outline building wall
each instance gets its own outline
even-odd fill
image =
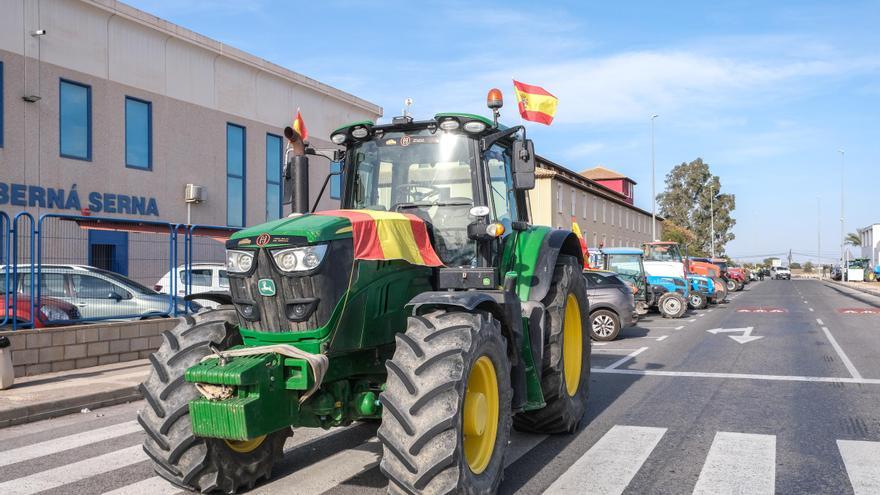
[[[589,248],[597,247],[601,244],[607,247],[639,247],[642,243],[651,241],[651,214],[628,204],[622,198],[614,199],[610,194],[606,195],[600,194],[583,187],[576,186],[557,177],[542,177],[538,176],[535,188],[529,194],[532,214],[534,223],[558,228],[571,229],[573,215],[586,238]],[[662,234],[662,221],[657,220],[657,233],[658,239]]]
[[[863,229],[859,229],[859,233],[861,241],[861,252],[860,257],[870,259],[872,266],[880,264],[880,224],[874,224]]]
[[[329,131],[346,122],[380,117],[380,107],[117,2],[106,0],[2,0],[0,23],[0,60],[3,64],[4,137],[0,155],[0,183],[63,189],[68,196],[75,189],[83,208],[89,206],[89,193],[116,194],[156,199],[159,216],[145,215],[145,219],[185,223],[184,187],[188,182],[205,186],[207,201],[192,208],[192,223],[226,225],[226,124],[231,123],[246,127],[246,226],[265,221],[266,164],[266,133],[281,135],[284,127],[291,124],[297,108],[301,109],[315,147],[329,147]],[[91,86],[92,110],[92,161],[64,158],[59,155],[59,80],[63,78]],[[125,167],[125,96],[152,102],[152,171]],[[314,200],[329,167],[326,159],[312,159],[310,181]],[[79,213],[74,209],[60,210],[41,207],[37,200],[25,208],[8,200],[0,209],[9,213],[27,209],[36,215],[48,212]],[[38,103],[24,102],[23,95],[38,95]],[[131,213],[114,214],[103,211],[99,215],[133,217]],[[48,30],[45,36],[30,36],[35,29]],[[333,208],[334,202],[325,197],[320,206]]]

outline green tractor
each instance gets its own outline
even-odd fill
[[[359,421],[381,422],[377,434],[384,448],[380,468],[392,493],[495,493],[501,480],[511,427],[531,432],[554,433],[575,432],[586,409],[590,368],[589,312],[579,240],[570,231],[530,225],[526,191],[534,187],[535,155],[524,128],[499,126],[500,91],[488,99],[495,118],[445,112],[422,122],[405,115],[384,126],[360,121],[334,130],[330,140],[344,148],[326,156],[340,165],[323,182],[339,192],[342,210],[309,213],[308,158],[323,153],[307,147],[291,128],[285,130],[292,152],[285,168],[285,201],[294,205],[292,216],[240,231],[226,242],[230,292],[194,295],[220,303],[219,307],[182,318],[176,329],[165,332],[162,347],[150,357],[152,372],[140,388],[147,404],[137,417],[147,434],[144,447],[159,475],[187,490],[235,493],[268,478],[294,428],[331,428]],[[372,240],[352,217],[384,218],[401,214],[423,227],[442,266],[426,266],[393,258],[412,243],[406,232],[380,226]],[[359,255],[370,241],[382,248],[384,260]]]

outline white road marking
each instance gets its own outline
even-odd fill
[[[34,444],[4,451],[0,451],[0,467],[80,447],[125,435],[143,431],[140,426],[135,420],[57,438]]]
[[[705,313],[701,313],[697,314],[697,317],[701,317],[705,316]]]
[[[772,435],[751,434],[727,432],[718,432],[715,436],[693,492],[696,495],[737,494],[773,494],[775,490],[775,459],[776,437]]]
[[[657,339],[658,342],[665,340],[667,337],[668,339],[668,335],[663,335],[665,336],[662,336],[658,338]]]
[[[690,319],[686,321],[690,322],[694,322],[697,320],[695,319]]]
[[[642,347],[632,352],[626,356],[613,363],[604,369],[610,370],[614,369],[620,366],[638,355],[648,349],[648,347]]]
[[[714,308],[711,308],[707,310],[707,312],[711,312],[714,311]]]
[[[808,308],[810,312],[814,312],[814,309],[810,307],[811,308]]]
[[[650,376],[705,378],[736,379],[775,381],[804,382],[837,383],[871,385],[880,385],[880,379],[833,377],[800,376],[792,375],[770,375],[738,373],[693,372],[681,371],[643,370],[625,369],[591,368],[591,372],[602,374],[616,374]]]
[[[666,428],[639,427],[615,425],[544,492],[544,495],[601,495],[620,494],[624,491],[666,432]]]
[[[819,325],[824,325],[823,321],[821,319],[817,318],[816,320]]]
[[[834,338],[827,327],[823,326],[821,328],[849,372],[853,378],[860,379],[863,378],[840,346]]]
[[[373,438],[355,447],[346,449],[312,464],[308,468],[297,471],[262,486],[258,491],[262,494],[288,494],[293,492],[306,494],[311,493],[322,493],[331,487],[338,485],[346,480],[378,465],[382,452],[382,446],[378,438]]]
[[[680,330],[684,328],[684,326],[679,326],[674,329],[675,330]]]
[[[139,494],[162,495],[173,495],[182,491],[180,488],[173,485],[166,480],[158,476],[154,476],[119,488],[111,491],[105,492],[101,495],[128,495]]]
[[[732,339],[741,344],[743,344],[761,339],[764,336],[752,336],[753,327],[749,326],[749,327],[726,329],[722,328],[710,329],[706,331],[713,334],[724,333],[731,333],[742,332],[742,335],[738,336],[728,336]]]
[[[601,346],[608,345],[608,342],[594,342],[590,344],[593,346]]]
[[[7,495],[28,495],[73,483],[94,476],[144,461],[149,459],[143,450],[141,444],[130,447],[37,473],[27,476],[0,483],[0,493]]]
[[[804,304],[808,304],[808,301],[804,300],[803,302]]]
[[[876,442],[845,440],[837,440],[837,444],[855,495],[869,495],[880,493],[880,469],[877,462],[880,457],[880,442]]]

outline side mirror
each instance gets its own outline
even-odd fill
[[[518,140],[513,142],[512,155],[512,176],[513,188],[516,190],[532,190],[535,186],[535,157],[533,147],[533,142],[530,140]]]
[[[336,200],[340,200],[342,196],[342,162],[338,161],[330,162],[330,172],[331,176],[330,181],[330,198]]]
[[[122,300],[122,296],[119,294],[115,292],[110,292],[106,298],[111,299],[118,303]]]
[[[286,162],[282,170],[282,204],[285,205],[291,204],[293,200],[293,185],[291,173],[291,162]]]

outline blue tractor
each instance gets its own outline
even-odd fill
[[[680,318],[687,312],[689,291],[684,278],[665,276],[650,276],[646,274],[643,262],[643,250],[632,248],[603,248],[591,256],[591,264],[597,268],[613,271],[633,285],[636,289],[635,295],[637,310],[642,314],[646,313],[648,308],[656,308],[665,318]]]

